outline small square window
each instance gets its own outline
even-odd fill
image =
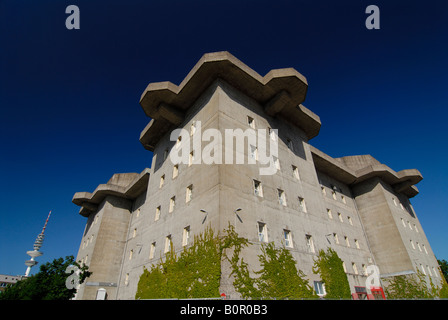
[[[252,145],[250,145],[250,159],[254,161],[251,161],[251,164],[257,163],[256,162],[258,159],[258,152],[257,147],[256,147]]]
[[[421,268],[422,271],[425,276],[426,274],[426,272],[422,264],[420,264]]]
[[[314,281],[314,287],[315,291],[318,296],[325,296],[326,294],[325,287],[322,281]]]
[[[293,248],[293,244],[291,234],[292,233],[288,230],[283,230],[284,232],[284,236],[285,246],[291,248]]]
[[[336,191],[333,190],[332,192],[332,196],[334,200],[337,200]]]
[[[166,236],[165,241],[165,246],[164,253],[167,253],[171,251],[172,241],[171,235],[167,235],[169,236]]]
[[[190,127],[190,136],[193,136],[196,131],[196,121],[193,121]]]
[[[269,135],[271,140],[275,141],[277,140],[276,137],[277,135],[276,130],[275,130],[271,128],[269,128]]]
[[[333,233],[333,237],[336,244],[340,244],[339,243],[338,235],[335,233]]]
[[[300,177],[298,169],[296,166],[292,165],[292,170],[294,178],[297,178],[295,179],[300,180]]]
[[[179,148],[181,144],[182,138],[182,137],[183,136],[179,135],[176,142],[176,148]]]
[[[161,211],[161,206],[158,206],[156,209],[155,217],[155,221],[159,220]]]
[[[286,201],[285,192],[283,190],[279,189],[277,189],[278,191],[278,198],[279,204],[283,205],[284,206],[288,205],[286,203]]]
[[[395,206],[397,206],[397,203],[395,198],[393,196],[392,200]]]
[[[172,177],[173,179],[176,178],[178,175],[178,164],[176,164],[175,166],[174,164]]]
[[[323,196],[326,196],[326,190],[325,186],[321,186],[321,191]]]
[[[358,270],[356,265],[353,261],[352,266],[352,267],[354,274],[358,274]]]
[[[368,276],[367,268],[365,264],[362,264],[362,267],[363,275]]]
[[[255,122],[254,118],[253,118],[249,116],[247,118],[247,122],[250,127],[254,129],[255,129]]]
[[[305,200],[303,198],[299,197],[298,199],[299,201],[299,205],[300,211],[304,212],[305,213],[307,212],[306,203],[305,205]]]
[[[309,253],[314,253],[315,251],[314,245],[313,241],[312,236],[307,234],[306,236],[306,240],[307,250]]]
[[[186,190],[186,203],[190,202],[192,199],[192,195],[193,185],[191,185],[187,187]]]
[[[182,245],[184,246],[188,245],[190,237],[190,226],[188,226],[183,229],[183,238]]]
[[[263,197],[263,192],[261,182],[256,180],[253,180],[254,192],[254,193],[256,196]]]
[[[267,229],[266,224],[261,222],[258,222],[258,238],[260,242],[264,242],[266,243],[268,242]]]
[[[193,164],[194,160],[194,151],[191,151],[189,155],[189,161],[188,166],[191,166]]]
[[[175,207],[175,196],[173,196],[170,200],[169,209],[169,213],[173,212],[173,211]]]
[[[280,162],[278,158],[274,156],[273,157],[273,161],[275,166],[277,170],[280,170]]]
[[[154,257],[155,250],[156,246],[156,242],[153,242],[151,245],[150,250],[149,259],[153,259]]]

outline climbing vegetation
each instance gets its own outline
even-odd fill
[[[446,281],[442,281],[442,286],[436,286],[429,277],[430,282],[428,286],[423,273],[418,269],[416,274],[395,276],[389,279],[388,279],[385,293],[388,299],[425,299],[444,298],[448,298],[448,286]]]
[[[145,269],[139,280],[136,299],[183,298],[196,298],[219,297],[219,289],[221,277],[221,261],[228,261],[231,269],[230,277],[233,277],[233,285],[236,291],[245,299],[302,299],[317,298],[317,296],[309,285],[304,273],[296,268],[296,263],[289,250],[283,247],[276,248],[273,242],[262,245],[261,252],[258,256],[261,268],[257,271],[250,271],[246,262],[242,256],[242,251],[251,244],[248,240],[238,235],[231,224],[221,235],[215,234],[211,228],[207,228],[203,234],[195,236],[193,245],[185,249],[177,256],[173,248],[166,254],[165,259],[152,266],[149,270]]]
[[[317,257],[314,262],[313,271],[316,275],[319,273],[323,283],[325,284],[326,294],[325,299],[351,299],[351,295],[349,283],[345,272],[343,268],[343,263],[336,252],[331,247],[326,250],[328,251],[320,250]]]

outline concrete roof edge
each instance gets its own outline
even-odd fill
[[[386,165],[381,163],[377,164],[371,164],[355,171],[346,166],[342,161],[338,161],[339,158],[333,158],[313,146],[310,145],[310,149],[313,156],[314,161],[317,170],[329,175],[342,182],[353,185],[374,177],[378,177],[388,183],[393,187],[396,186],[396,191],[404,194],[410,198],[418,194],[418,188],[414,185],[421,181],[423,178],[420,172],[416,169],[407,169],[396,172]],[[354,178],[351,182],[346,178],[351,176]]]
[[[80,214],[86,217],[103,201],[106,196],[112,195],[129,199],[134,199],[146,189],[148,183],[150,172],[150,168],[146,168],[125,187],[112,184],[99,184],[93,193],[85,192],[76,192],[72,199],[73,203],[81,207],[79,213]]]
[[[223,80],[260,103],[264,107],[280,93],[284,91],[289,94],[287,101],[282,108],[272,108],[270,111],[285,115],[296,125],[304,130],[309,139],[317,135],[321,126],[320,118],[310,110],[300,105],[305,99],[308,85],[306,77],[293,68],[273,69],[263,77],[227,51],[216,52],[204,54],[178,86],[168,81],[151,83],[146,88],[140,98],[140,104],[147,116],[152,118],[151,124],[146,126],[140,135],[140,140],[147,150],[153,150],[160,136],[160,131],[153,138],[150,128],[156,126],[156,122],[163,120],[173,124],[170,126],[163,125],[164,132],[179,125],[184,114],[205,90],[218,78]],[[161,108],[162,104],[170,107]],[[173,119],[167,119],[175,115]]]

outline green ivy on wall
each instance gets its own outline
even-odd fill
[[[185,249],[177,256],[173,247],[166,255],[165,260],[151,266],[149,270],[145,269],[139,280],[136,299],[185,298],[197,298],[220,297],[219,289],[221,277],[221,263],[224,259],[229,262],[235,290],[245,299],[313,299],[318,298],[303,272],[296,267],[296,263],[289,250],[284,247],[276,248],[273,242],[261,245],[261,252],[258,256],[261,269],[253,272],[253,278],[247,264],[241,254],[243,249],[251,244],[248,240],[239,236],[230,222],[222,236],[216,235],[210,227],[205,230],[203,234],[195,236],[193,245]],[[330,249],[328,253],[320,252],[313,271],[321,273],[322,279],[326,285],[327,291],[330,298],[350,298],[350,291],[345,273],[342,269],[342,262],[334,251]]]
[[[193,245],[183,250],[178,257],[173,248],[166,254],[165,261],[161,261],[157,264],[152,266],[149,270],[145,269],[139,280],[137,291],[135,299],[185,298],[196,298],[219,297],[219,289],[221,274],[221,257],[222,251],[219,237],[214,235],[212,228],[207,228],[203,234],[195,236]]]
[[[318,298],[312,287],[310,287],[304,273],[296,268],[296,262],[293,258],[289,250],[284,247],[276,248],[273,242],[262,245],[261,249],[262,253],[258,256],[262,269],[254,273],[260,275],[255,280],[260,295],[259,296],[263,298],[292,299],[307,299]]]
[[[325,299],[351,299],[351,293],[349,283],[343,267],[343,263],[333,248],[328,248],[328,251],[320,250],[313,266],[313,271],[315,274],[319,273],[321,277],[322,281],[325,285],[326,293]]]
[[[444,298],[448,298],[448,287],[447,282],[442,280],[441,287],[435,286],[430,277],[430,284],[428,286],[423,273],[417,269],[417,274],[407,275],[395,276],[387,280],[387,284],[385,292],[387,299],[425,299]]]

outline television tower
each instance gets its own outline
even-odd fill
[[[40,256],[44,254],[40,251],[41,246],[42,248],[44,237],[44,233],[51,214],[51,211],[50,211],[46,220],[43,228],[41,232],[37,237],[33,247],[35,249],[31,251],[27,251],[27,254],[32,257],[31,258],[30,260],[26,260],[25,264],[27,267],[25,275],[25,277],[28,277],[32,267],[36,265],[38,262],[34,260],[35,258]]]

